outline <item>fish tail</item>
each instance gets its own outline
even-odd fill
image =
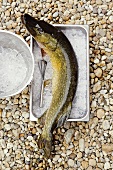
[[[52,136],[53,135],[49,136],[49,138],[45,136],[43,136],[43,133],[42,133],[38,141],[38,146],[40,149],[44,149],[44,154],[47,159],[50,158],[51,154],[52,146]]]

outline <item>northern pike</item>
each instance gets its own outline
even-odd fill
[[[22,21],[25,26],[30,33],[38,43],[41,48],[47,53],[50,58],[50,61],[53,69],[52,84],[52,100],[50,105],[48,109],[45,114],[45,118],[44,127],[41,135],[38,142],[39,147],[44,149],[45,155],[47,158],[50,156],[52,147],[52,132],[55,127],[62,124],[71,111],[72,103],[76,90],[77,86],[78,74],[78,66],[76,56],[71,44],[67,38],[63,33],[63,32],[58,29],[57,28],[42,20],[38,20],[34,18],[27,14],[23,14],[25,15],[22,15]]]

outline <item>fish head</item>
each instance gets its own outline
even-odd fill
[[[41,34],[43,31],[39,24],[38,25],[39,21],[37,20],[33,17],[32,18],[29,14],[25,14],[21,16],[21,18],[22,22],[33,37],[34,37]]]
[[[42,47],[47,46],[45,47],[53,49],[54,47],[56,48],[57,41],[56,41],[55,37],[57,34],[57,29],[51,25],[46,22],[42,20],[38,20],[28,14],[25,14],[21,16],[21,18],[22,22],[30,33],[35,39],[38,43],[42,45]],[[50,43],[51,42],[53,43]]]

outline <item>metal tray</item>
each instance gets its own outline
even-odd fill
[[[72,45],[77,57],[79,70],[79,74],[77,91],[73,101],[72,108],[69,119],[66,121],[89,121],[89,28],[87,25],[81,26],[83,25],[55,25],[58,29],[62,30],[62,31],[67,37]],[[40,109],[39,104],[40,89],[39,91],[40,83],[40,74],[38,68],[38,62],[41,58],[41,54],[40,49],[38,45],[31,35],[31,48],[34,55],[35,65],[33,80],[31,85],[30,100],[30,120],[32,121],[36,121],[38,116],[39,118],[41,114],[42,115],[49,105],[52,97],[51,94],[51,88],[45,89],[44,95],[46,106],[45,108]],[[51,65],[49,61],[47,62],[49,63],[47,66],[45,78],[47,79],[51,77]],[[47,59],[48,61],[48,56]]]

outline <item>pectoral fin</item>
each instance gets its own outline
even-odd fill
[[[52,132],[55,128],[61,127],[68,118],[69,117],[72,106],[72,102],[68,102],[70,103],[66,103],[61,110],[58,115],[56,119],[52,128]]]

